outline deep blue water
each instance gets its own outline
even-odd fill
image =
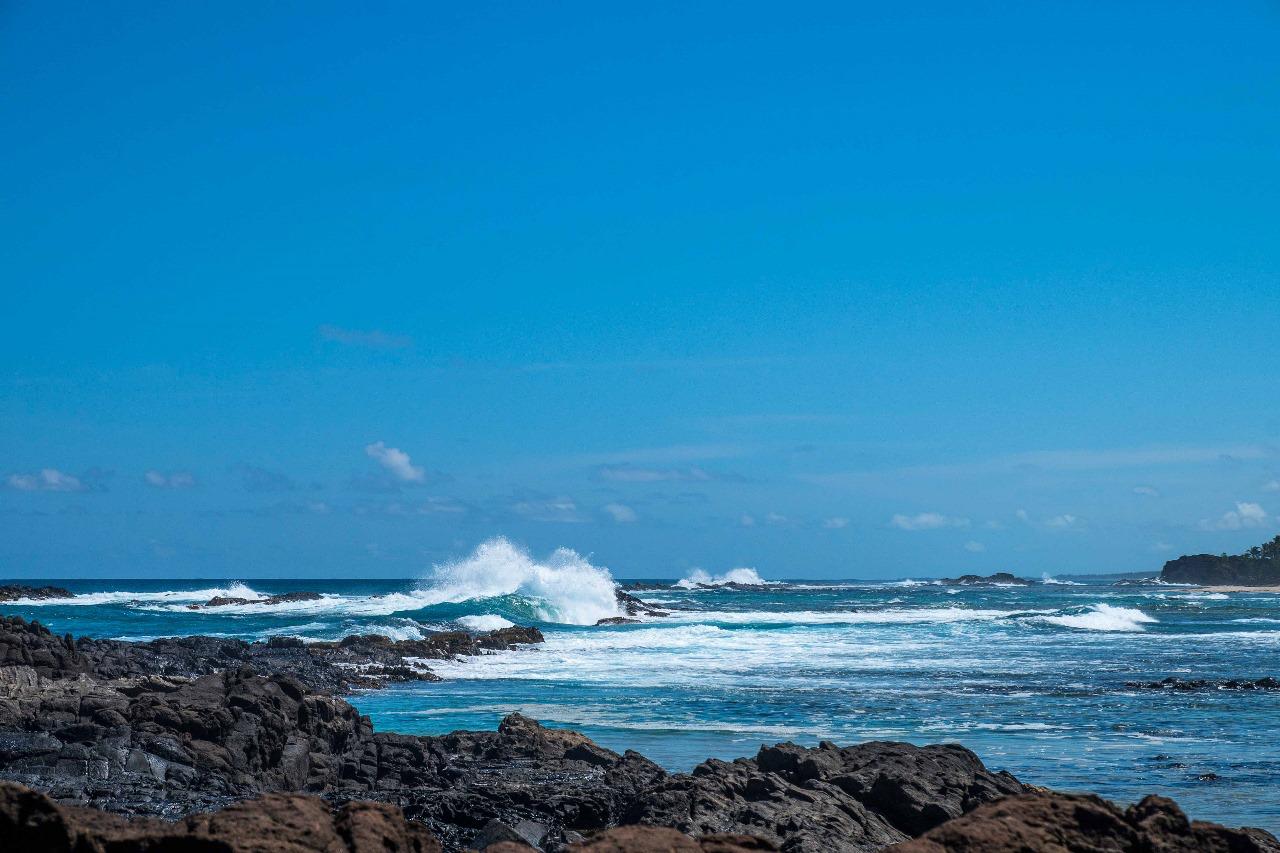
[[[965,588],[903,583],[796,583],[759,590],[667,590],[637,594],[672,609],[672,616],[614,628],[587,626],[610,610],[608,581],[576,564],[554,563],[534,573],[466,573],[421,584],[405,581],[253,581],[251,590],[216,581],[60,581],[82,595],[75,600],[0,605],[0,611],[38,619],[59,632],[138,639],[198,633],[253,638],[288,633],[321,640],[366,631],[408,638],[436,628],[538,623],[548,640],[540,647],[429,665],[446,681],[397,686],[352,697],[380,729],[419,733],[493,727],[504,713],[518,710],[552,725],[572,727],[615,749],[635,748],[672,769],[686,770],[708,756],[751,755],[762,743],[898,739],[921,743],[958,740],[989,764],[1054,789],[1093,791],[1123,803],[1153,792],[1175,797],[1193,817],[1280,829],[1280,692],[1183,692],[1129,690],[1127,680],[1280,676],[1280,594],[1214,593],[1187,587],[1048,584],[1027,588]],[[186,606],[217,594],[271,593],[308,588],[326,594],[320,602],[193,611]]]

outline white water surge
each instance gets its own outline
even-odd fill
[[[438,566],[433,570],[430,587],[421,594],[439,596],[438,601],[457,602],[516,594],[533,601],[540,616],[546,621],[580,625],[591,625],[603,618],[619,615],[615,592],[616,585],[608,569],[595,566],[572,549],[559,548],[541,562],[503,537],[484,541],[468,558]]]
[[[709,586],[716,587],[732,584],[751,586],[766,586],[772,583],[763,579],[753,568],[741,567],[732,569],[721,575],[712,575],[701,569],[694,569],[689,575],[677,582],[675,586],[684,589],[696,589]]]

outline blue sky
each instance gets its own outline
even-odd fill
[[[5,235],[0,355],[0,576],[412,576],[499,533],[540,552],[571,546],[622,576],[670,576],[753,565],[766,577],[881,577],[1003,570],[1023,573],[1152,570],[1179,552],[1237,550],[1277,533],[1280,509],[1280,8],[1273,3],[795,4],[646,4],[629,11],[592,4],[370,4],[132,4],[14,3],[0,8],[0,227]]]

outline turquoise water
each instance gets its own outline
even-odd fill
[[[504,713],[518,710],[550,724],[572,727],[615,749],[635,748],[672,769],[686,770],[705,758],[750,755],[763,743],[900,739],[914,742],[959,741],[974,750],[988,765],[1009,770],[1026,781],[1066,790],[1091,790],[1121,802],[1158,792],[1176,798],[1193,817],[1280,830],[1280,692],[1148,691],[1125,688],[1127,680],[1280,676],[1280,594],[1214,593],[1187,587],[1046,584],[1027,588],[959,588],[930,583],[791,583],[753,590],[711,589],[637,592],[673,615],[617,627],[585,626],[609,610],[596,574],[568,563],[496,578],[463,573],[423,584],[404,581],[253,581],[251,589],[225,582],[63,581],[81,596],[73,600],[0,604],[0,611],[38,619],[58,632],[137,639],[198,633],[254,639],[282,633],[323,640],[370,631],[407,639],[438,628],[539,624],[548,641],[540,647],[430,664],[446,681],[396,686],[351,697],[380,729],[429,734],[464,728],[492,728]],[[193,611],[186,606],[218,594],[254,595],[300,589],[323,592],[320,602]]]

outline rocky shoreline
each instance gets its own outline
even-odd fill
[[[617,754],[572,731],[552,729],[514,713],[494,731],[416,737],[378,731],[338,694],[395,680],[432,678],[427,661],[541,642],[536,628],[509,628],[488,633],[446,632],[410,642],[367,636],[323,644],[278,637],[265,644],[196,636],[135,643],[54,635],[36,622],[0,616],[0,778],[16,784],[0,785],[0,836],[13,850],[96,850],[463,851],[715,851],[766,850],[863,853],[909,842],[913,851],[1029,849],[1021,839],[1048,832],[1067,850],[1187,850],[1280,851],[1280,845],[1265,832],[1188,823],[1170,802],[1151,799],[1124,812],[1101,801],[1046,792],[986,766],[961,746],[873,742],[852,746],[779,744],[732,762],[708,760],[687,774],[670,773],[634,751]]]

